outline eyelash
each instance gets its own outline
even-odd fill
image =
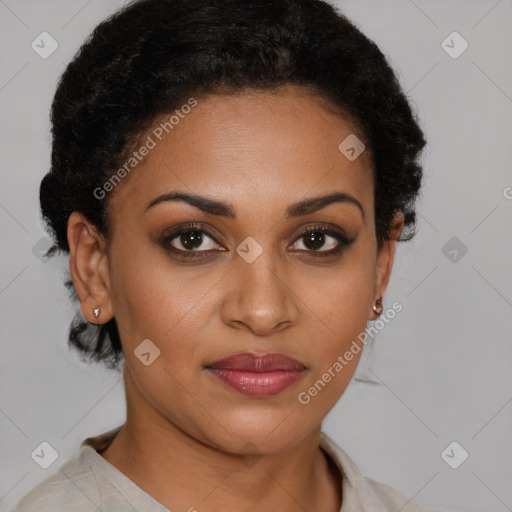
[[[214,233],[203,224],[199,223],[191,223],[181,227],[169,234],[163,237],[160,242],[163,248],[172,253],[181,257],[191,259],[204,257],[205,253],[210,253],[210,250],[202,251],[180,250],[169,244],[180,235],[192,231],[196,231],[204,233],[216,243],[221,245],[216,239]],[[314,250],[298,250],[298,252],[302,252],[314,257],[327,257],[337,255],[350,246],[355,241],[355,237],[350,238],[338,231],[324,226],[319,225],[309,227],[302,232],[293,243],[300,240],[312,232],[325,234],[335,238],[338,242],[337,248],[328,251]],[[219,250],[211,250],[216,252]]]

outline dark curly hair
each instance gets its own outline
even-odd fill
[[[41,211],[56,244],[47,253],[68,252],[67,223],[71,212],[79,211],[108,239],[111,228],[107,201],[92,193],[112,176],[148,127],[159,117],[178,108],[191,97],[198,98],[217,93],[233,93],[247,89],[270,90],[286,84],[306,86],[357,127],[373,161],[376,238],[378,248],[387,239],[391,219],[398,209],[405,214],[405,227],[400,242],[413,238],[416,219],[414,204],[420,189],[422,173],[418,160],[426,141],[395,74],[377,45],[331,5],[321,0],[139,0],[129,4],[99,24],[81,47],[61,77],[53,101],[51,115],[53,141],[50,172],[43,178],[40,188]],[[79,310],[70,326],[69,345],[79,350],[84,360],[103,361],[109,368],[117,368],[123,353],[115,318],[100,326],[87,322]],[[76,300],[72,280],[65,282]]]

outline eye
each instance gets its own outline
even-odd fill
[[[166,249],[175,254],[182,254],[185,256],[200,256],[200,254],[185,254],[188,253],[205,253],[211,251],[226,250],[216,242],[213,234],[202,224],[193,223],[182,227],[165,236],[161,241],[161,245]]]
[[[216,241],[215,235],[204,225],[199,223],[192,223],[181,227],[162,238],[160,243],[164,248],[178,257],[191,258],[206,256],[214,252],[227,250]],[[326,257],[335,255],[340,253],[355,241],[355,237],[349,238],[341,231],[325,226],[313,226],[304,231],[292,245],[292,249],[314,257]]]
[[[340,231],[323,226],[315,226],[308,229],[302,233],[292,247],[299,250],[299,252],[306,252],[314,257],[321,256],[327,256],[340,253],[344,249],[351,245],[356,238],[350,238]]]

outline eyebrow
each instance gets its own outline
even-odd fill
[[[231,204],[215,200],[199,195],[181,192],[171,192],[157,197],[150,202],[146,208],[145,212],[159,204],[171,201],[178,201],[185,202],[199,209],[205,213],[216,216],[222,216],[235,219],[236,215],[235,209]],[[293,218],[313,213],[334,203],[345,203],[354,205],[359,209],[364,220],[365,214],[362,204],[353,196],[347,193],[341,192],[336,192],[331,194],[302,200],[291,204],[286,211],[286,218]]]

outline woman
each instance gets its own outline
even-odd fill
[[[426,511],[386,485],[364,477],[346,453],[321,431],[322,421],[350,383],[364,346],[366,321],[379,319],[398,241],[411,239],[415,221],[414,203],[423,176],[417,159],[426,142],[397,80],[381,51],[341,14],[321,0],[145,0],[131,3],[97,27],[62,75],[52,107],[53,146],[52,167],[40,185],[41,209],[56,241],[55,250],[69,252],[71,278],[82,310],[70,329],[70,343],[90,359],[123,368],[128,417],[125,425],[83,441],[79,454],[19,501],[13,511],[226,510],[334,511]]]

